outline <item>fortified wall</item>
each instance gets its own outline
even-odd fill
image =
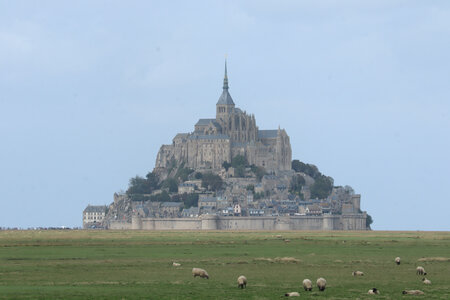
[[[273,217],[239,217],[204,215],[197,218],[143,218],[136,216],[132,217],[131,229],[140,230],[366,230],[366,220],[367,214],[361,214],[334,215],[312,216],[295,216]],[[125,224],[118,222],[113,222],[109,225],[111,229],[125,229],[124,227],[130,228],[130,224]]]

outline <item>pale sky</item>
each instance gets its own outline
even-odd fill
[[[197,118],[215,117],[215,105],[221,93],[224,59],[227,54],[230,92],[237,106],[254,115],[260,129],[285,128],[290,137],[294,159],[317,165],[322,173],[334,178],[336,185],[349,185],[362,195],[361,205],[374,219],[373,230],[449,230],[450,144],[450,1],[163,1],[0,1],[0,227],[81,226],[83,209],[89,204],[111,204],[113,193],[127,188],[129,178],[153,170],[157,152],[162,144],[169,144],[176,133],[192,131]]]

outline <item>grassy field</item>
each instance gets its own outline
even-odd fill
[[[203,232],[183,231],[175,232],[127,231],[0,231],[0,298],[65,299],[229,299],[281,299],[285,292],[298,291],[303,299],[400,299],[405,298],[440,299],[450,299],[450,232],[308,232],[304,231],[282,232],[233,232],[225,231]],[[305,292],[301,287],[302,280],[307,277],[314,282],[319,277],[325,277],[328,283],[326,291],[320,293],[315,286],[312,292]],[[419,265],[424,266],[433,285],[425,286],[421,281],[422,277],[415,274],[415,268]],[[191,267],[199,267],[208,270],[211,279],[192,278]],[[401,296],[403,289],[419,289],[425,291],[425,296]],[[236,279],[242,274],[248,277],[248,289],[238,289]],[[366,295],[371,287],[377,287],[382,293],[377,296]],[[365,277],[352,277],[353,270],[364,271]],[[403,259],[400,266],[395,265],[394,259],[397,255]],[[180,262],[182,267],[172,267],[172,261]]]

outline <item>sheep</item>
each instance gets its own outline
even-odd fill
[[[400,265],[400,261],[401,261],[400,257],[396,257],[395,259],[395,263],[398,265]]]
[[[364,273],[361,271],[353,271],[352,274],[354,276],[364,276]]]
[[[423,295],[424,293],[423,291],[417,290],[405,290],[401,293],[405,295],[407,294],[408,295]]]
[[[416,274],[419,275],[427,275],[427,273],[426,273],[424,268],[420,266],[419,265],[416,269]]]
[[[320,291],[324,291],[326,287],[326,280],[323,278],[318,278],[316,282],[317,286],[318,287]]]
[[[311,291],[312,289],[312,284],[311,280],[307,279],[304,279],[302,285],[303,283],[303,287],[305,291]]]
[[[424,284],[430,285],[431,283],[431,281],[425,278],[422,279],[422,280]]]
[[[173,262],[173,264],[171,264],[175,267],[178,267],[182,265],[179,263]]]
[[[209,275],[208,274],[204,269],[198,268],[193,268],[192,270],[192,274],[194,277],[194,278],[198,276],[202,278],[204,278],[209,279]]]
[[[285,296],[287,297],[291,297],[295,296],[299,297],[301,295],[297,292],[289,292],[291,293],[286,293]]]
[[[239,287],[242,289],[246,287],[247,282],[247,278],[245,276],[241,275],[242,276],[239,276],[237,280],[238,284],[238,288]]]
[[[379,290],[377,288],[373,288],[369,290],[368,293],[369,294],[373,294],[371,295],[376,294],[378,294],[376,295],[380,294]]]

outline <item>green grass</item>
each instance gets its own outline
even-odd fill
[[[175,232],[147,231],[0,231],[0,298],[59,299],[233,299],[278,299],[287,292],[298,291],[303,299],[399,299],[412,297],[426,299],[450,299],[450,260],[441,258],[450,258],[450,232],[309,232],[303,231],[281,232],[179,231]],[[319,292],[315,286],[312,292],[304,292],[300,284],[305,277],[314,281],[319,277],[325,277],[328,283],[326,292]],[[421,283],[422,277],[414,274],[417,265],[424,266],[433,285],[426,286]],[[210,276],[209,280],[191,277],[192,266],[206,269]],[[419,289],[425,291],[425,296],[401,296],[403,289]],[[238,289],[236,280],[239,275],[244,275],[249,279],[247,289]],[[370,296],[366,293],[372,286],[382,291],[380,296]],[[366,276],[355,278],[350,274],[355,270],[363,271]],[[275,258],[290,257],[300,260],[292,263]],[[394,264],[395,256],[400,256],[402,260],[400,267]],[[172,267],[172,260],[181,263],[182,267]],[[418,260],[424,258],[442,257],[437,259]]]

